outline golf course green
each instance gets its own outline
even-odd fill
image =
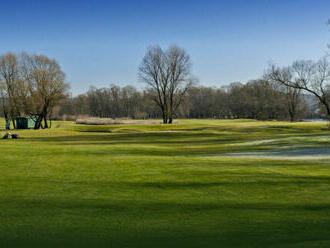
[[[330,248],[330,132],[325,122],[301,122],[293,123],[272,121],[266,122],[250,120],[178,120],[177,124],[170,125],[154,124],[112,125],[105,126],[79,125],[72,122],[53,122],[50,130],[20,130],[11,132],[19,135],[20,139],[0,140],[0,248],[108,247],[175,248],[220,247],[265,248],[269,247],[292,248]],[[0,126],[4,128],[4,121],[0,120]],[[4,135],[6,131],[2,129],[0,135]]]

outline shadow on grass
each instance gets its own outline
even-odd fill
[[[266,247],[284,247],[284,244],[300,244],[292,247],[324,247],[318,241],[317,246],[300,246],[306,241],[327,240],[327,234],[330,229],[329,217],[327,214],[330,209],[330,204],[298,204],[263,202],[265,203],[233,203],[229,202],[217,203],[203,203],[155,202],[144,203],[137,201],[111,201],[103,200],[67,201],[43,199],[41,200],[18,200],[11,202],[9,206],[13,208],[25,208],[25,217],[33,217],[41,221],[37,227],[29,223],[19,226],[14,226],[15,234],[8,230],[0,232],[0,244],[2,248],[55,247],[65,248],[70,247],[119,247],[159,247],[163,248],[184,247],[237,247],[245,248]],[[29,210],[38,207],[40,211],[31,212]],[[323,217],[323,220],[315,219],[315,216]]]

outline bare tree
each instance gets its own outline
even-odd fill
[[[15,118],[20,115],[20,107],[18,101],[19,100],[16,96],[15,91],[18,89],[17,84],[20,79],[19,66],[18,60],[16,55],[11,53],[7,53],[7,54],[0,56],[0,76],[3,81],[5,84],[5,89],[8,102],[8,104],[6,108],[6,112],[7,120],[11,119],[13,122],[14,129],[15,127]]]
[[[327,119],[330,120],[330,93],[329,89],[330,83],[330,66],[329,61],[325,58],[324,58],[315,63],[311,61],[298,61],[294,62],[291,66],[282,68],[277,67],[273,65],[271,67],[268,74],[268,78],[274,81],[287,87],[305,91],[315,96],[318,100],[320,104],[324,107],[326,114]]]
[[[149,89],[153,94],[155,102],[161,110],[163,119],[163,123],[172,123],[174,117],[178,108],[182,102],[187,90],[192,86],[192,80],[190,75],[191,65],[189,56],[184,49],[174,46],[169,47],[165,52],[158,46],[153,46],[148,49],[139,68],[139,78],[146,83]]]
[[[24,73],[24,79],[28,84],[29,96],[29,115],[36,118],[35,130],[41,127],[48,128],[48,124],[47,120],[50,116],[55,105],[63,98],[69,86],[65,82],[65,75],[57,61],[49,58],[43,55],[36,55],[30,56],[26,54],[23,54],[22,70]]]
[[[282,94],[282,96],[278,96],[277,100],[277,104],[279,104],[284,105],[290,118],[290,121],[293,122],[297,120],[299,115],[303,113],[302,112],[305,106],[302,99],[302,90],[297,88],[290,87],[277,82],[271,81],[271,82],[273,86],[276,91]]]

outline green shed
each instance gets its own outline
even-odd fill
[[[35,120],[33,118],[25,117],[17,117],[16,120],[16,129],[30,129],[34,128],[35,124]]]

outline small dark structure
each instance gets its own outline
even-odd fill
[[[16,129],[30,129],[34,128],[35,124],[35,120],[33,118],[25,117],[17,117],[16,120]]]
[[[7,133],[1,138],[4,139],[19,139],[20,138],[19,135],[15,134]]]

